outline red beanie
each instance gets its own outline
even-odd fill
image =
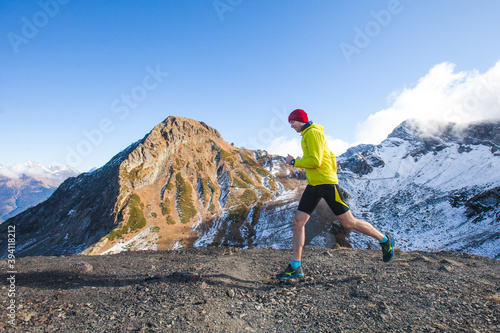
[[[300,109],[295,109],[297,110],[292,111],[289,116],[288,118],[288,122],[293,121],[299,121],[304,123],[308,123],[308,118],[307,114],[304,110]]]

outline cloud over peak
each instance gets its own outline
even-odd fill
[[[454,122],[458,124],[463,124],[475,122],[496,120],[500,119],[500,60],[490,69],[482,74],[475,70],[456,72],[456,65],[446,62],[436,65],[412,87],[393,92],[389,97],[389,107],[372,114],[363,122],[358,125],[356,141],[360,143],[368,143],[377,144],[386,138],[397,125],[410,118],[427,124],[431,121],[436,122]]]

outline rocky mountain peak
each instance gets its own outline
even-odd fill
[[[500,121],[484,122],[461,124],[450,122],[426,121],[420,121],[409,119],[398,125],[388,137],[387,139],[396,138],[408,141],[438,141],[442,143],[477,144],[490,144],[500,145]]]
[[[95,253],[106,251],[119,251],[115,239],[123,238],[125,242],[132,238],[127,234],[132,230],[142,230],[147,224],[157,232],[147,236],[163,248],[190,246],[197,240],[198,228],[209,230],[212,223],[225,226],[225,230],[217,230],[225,236],[212,235],[210,242],[222,243],[230,239],[236,242],[243,242],[239,228],[248,218],[261,211],[265,202],[271,198],[279,189],[274,176],[264,166],[269,160],[266,153],[259,155],[255,152],[236,148],[225,142],[219,132],[202,122],[182,117],[171,116],[155,127],[143,140],[142,139],[119,165],[119,194],[114,209],[119,227],[109,237],[105,238],[91,250]],[[256,214],[245,228],[251,229],[257,218]]]
[[[121,178],[122,183],[126,183],[125,186],[131,189],[137,189],[151,184],[158,179],[159,175],[170,173],[175,163],[178,167],[183,160],[191,163],[185,163],[188,168],[193,163],[205,163],[204,159],[209,157],[206,155],[207,147],[210,152],[212,142],[224,142],[218,131],[203,123],[192,119],[175,116],[169,116],[140,141],[124,160],[120,162]],[[204,154],[203,161],[197,160]],[[221,145],[228,145],[224,143]]]
[[[237,245],[251,245],[259,231],[256,226],[268,202],[282,193],[285,187],[276,180],[284,176],[289,187],[295,190],[293,179],[301,179],[302,175],[278,158],[273,158],[263,151],[251,151],[234,147],[223,140],[219,132],[202,122],[182,117],[170,116],[151,130],[144,138],[132,144],[114,157],[104,167],[65,181],[47,201],[9,220],[9,225],[15,225],[19,239],[26,240],[19,243],[17,249],[19,255],[55,255],[81,253],[97,254],[146,249],[174,249],[193,246],[196,241],[199,246],[212,244]],[[292,196],[288,196],[285,200],[294,200]]]
[[[411,140],[415,138],[416,138],[417,134],[415,130],[415,125],[413,121],[407,120],[406,120],[395,128],[394,129],[389,135],[388,138],[397,138],[405,140]]]
[[[161,123],[154,129],[161,128],[161,132],[166,140],[180,141],[187,138],[196,139],[211,137],[218,139],[223,139],[219,132],[215,129],[209,126],[205,122],[197,121],[192,119],[175,116],[170,116]]]
[[[209,138],[217,140],[222,140],[222,137],[219,132],[215,129],[202,122],[187,118],[175,116],[170,116],[155,127],[143,140],[142,145],[154,149],[158,146],[166,147],[170,146],[174,147],[179,144],[200,143]]]

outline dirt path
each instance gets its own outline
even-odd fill
[[[283,269],[290,258],[290,252],[265,249],[205,248],[166,252],[131,252],[108,256],[31,257],[17,259],[16,290],[16,329],[9,326],[6,315],[8,286],[3,285],[0,330],[11,332],[289,332],[451,332],[491,332],[500,330],[500,262],[486,258],[446,252],[434,253],[398,253],[391,263],[383,264],[379,251],[306,247],[304,253],[305,278],[291,282],[278,282],[273,276]],[[6,272],[6,262],[2,259],[0,266],[2,273]],[[3,273],[1,277],[4,282],[9,276]]]

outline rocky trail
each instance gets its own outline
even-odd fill
[[[28,257],[16,259],[16,326],[12,327],[7,320],[8,284],[3,282],[0,330],[10,332],[483,332],[500,332],[500,262],[483,257],[447,252],[428,253],[424,252],[398,253],[389,264],[382,263],[380,251],[305,247],[303,264],[307,276],[298,280],[281,282],[274,279],[274,275],[284,269],[290,258],[290,251],[267,249],[248,249],[213,247],[165,252],[128,252],[104,256]],[[6,260],[0,260],[2,282],[9,278]]]

